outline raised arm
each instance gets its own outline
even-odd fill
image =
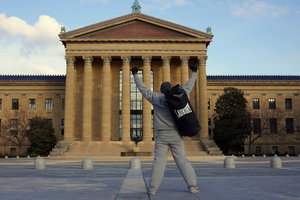
[[[183,87],[187,94],[188,95],[189,95],[194,86],[196,80],[197,74],[197,66],[190,66],[190,68],[192,71],[192,73],[189,79],[185,85]]]
[[[152,98],[158,94],[152,91],[148,88],[147,87],[139,78],[137,74],[137,70],[138,71],[136,67],[135,67],[132,69],[132,73],[134,77],[134,81],[135,81],[137,87],[142,94],[149,102],[153,104],[154,102],[154,98]]]

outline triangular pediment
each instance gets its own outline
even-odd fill
[[[121,24],[112,26],[80,35],[75,38],[132,38],[194,38],[196,37],[186,34],[170,29],[156,25],[145,22],[138,20],[133,20]]]
[[[202,39],[207,42],[210,42],[213,36],[212,34],[200,31],[193,29],[177,24],[157,18],[152,17],[144,14],[138,13],[132,13],[127,15],[116,18],[95,24],[77,29],[72,31],[62,33],[59,35],[63,42],[64,41],[75,39],[77,40],[84,39],[126,39],[165,39]]]

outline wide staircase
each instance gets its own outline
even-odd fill
[[[202,147],[200,141],[195,140],[191,140],[193,139],[186,137],[188,138],[184,138],[184,142],[185,150],[187,156],[207,156],[208,154],[209,153],[205,151]]]
[[[50,157],[67,156],[120,156],[122,152],[130,152],[134,146],[133,142],[125,143],[121,141],[106,142],[96,141],[85,142],[81,141],[68,142],[66,141],[59,141],[50,153]],[[214,142],[213,140],[206,140],[204,141],[194,140],[191,138],[184,138],[184,141],[186,153],[187,156],[196,156],[219,155],[223,155],[222,151],[219,148]],[[141,152],[149,152],[153,155],[154,146],[154,142],[141,142],[137,145],[141,147]]]
[[[55,147],[54,147],[50,153],[50,156],[55,157],[59,156],[63,156],[65,152],[67,152],[69,149],[71,142],[63,141],[58,141],[58,142]]]
[[[205,151],[209,154],[207,155],[223,155],[223,153],[220,149],[215,143],[213,140],[201,140],[200,142],[203,149]]]

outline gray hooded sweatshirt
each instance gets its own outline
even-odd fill
[[[165,132],[174,131],[178,132],[175,122],[172,117],[171,113],[165,99],[165,95],[161,93],[157,93],[150,90],[139,78],[137,74],[134,75],[134,80],[137,86],[137,87],[144,97],[153,105],[154,111],[154,118],[157,132]],[[195,83],[197,73],[196,72],[192,72],[190,79],[188,81],[183,87],[187,94],[188,95],[189,95]]]

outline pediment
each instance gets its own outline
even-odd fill
[[[143,14],[139,13],[132,13],[127,15],[115,18],[84,27],[68,32],[64,32],[59,35],[62,41],[78,40],[85,39],[129,39],[184,39],[200,39],[204,41],[209,43],[214,35],[200,31],[187,27],[157,18]]]
[[[112,26],[80,35],[75,38],[89,38],[93,39],[100,38],[195,38],[195,37],[187,34],[181,33],[177,31],[156,25],[148,23],[138,20],[133,20],[121,24]]]

